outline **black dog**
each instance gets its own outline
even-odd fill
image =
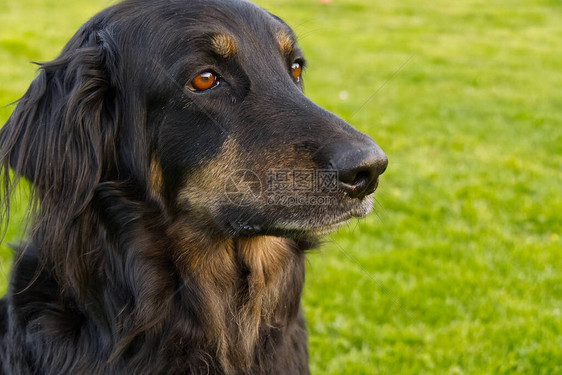
[[[304,251],[314,246],[319,235],[331,231],[351,218],[369,214],[379,175],[386,169],[387,159],[375,143],[332,114],[314,105],[302,93],[304,59],[290,28],[279,19],[245,0],[128,0],[96,15],[77,32],[56,60],[42,65],[39,73],[1,131],[0,140],[5,212],[14,183],[20,175],[32,183],[32,221],[28,241],[17,250],[8,293],[0,302],[0,356],[5,374],[308,374],[306,334],[299,302],[304,278]]]

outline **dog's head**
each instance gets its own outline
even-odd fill
[[[373,193],[387,164],[385,154],[369,137],[355,130],[343,120],[314,104],[304,96],[302,71],[307,63],[292,30],[280,19],[245,0],[179,0],[157,1],[129,0],[110,8],[91,19],[69,42],[58,59],[42,65],[39,76],[22,99],[0,135],[3,163],[33,182],[42,199],[78,214],[93,196],[97,187],[104,182],[125,181],[135,186],[139,199],[150,195],[160,197],[171,217],[192,217],[210,232],[231,236],[266,234],[292,237],[329,231],[353,217],[367,215],[372,208]]]

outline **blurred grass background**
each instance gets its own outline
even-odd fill
[[[390,158],[389,169],[382,178],[374,214],[339,231],[318,251],[309,256],[304,304],[310,333],[311,370],[316,374],[562,374],[562,21],[562,2],[558,0],[472,0],[419,2],[415,0],[332,0],[329,4],[313,0],[259,0],[255,2],[282,17],[296,30],[310,66],[305,74],[306,93],[316,102],[341,116],[375,138]],[[95,12],[113,3],[108,1],[32,0],[0,0],[0,105],[10,104],[23,94],[36,72],[29,62],[52,60],[77,28]],[[0,250],[0,292],[4,293],[11,255],[5,243],[18,239],[25,202],[18,203],[5,241]],[[14,107],[0,107],[0,123],[4,123]]]

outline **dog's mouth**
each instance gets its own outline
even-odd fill
[[[279,218],[270,220],[254,217],[248,220],[242,221],[234,220],[229,222],[231,234],[235,236],[248,237],[262,235],[290,238],[304,238],[317,237],[329,234],[337,230],[348,223],[354,218],[361,218],[366,216],[372,211],[374,198],[372,193],[362,200],[356,202],[350,207],[343,209],[336,207],[326,211],[309,209],[309,213],[305,215],[300,214],[300,218]]]

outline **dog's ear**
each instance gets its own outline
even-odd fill
[[[40,65],[39,73],[17,105],[7,122],[0,131],[0,166],[5,190],[11,182],[9,168],[13,169],[15,178],[22,176],[31,182],[40,201],[65,205],[67,212],[79,212],[82,206],[90,200],[95,186],[108,174],[117,173],[116,136],[119,124],[120,63],[117,45],[109,29],[96,29],[91,25],[82,28],[70,41],[57,59]]]

